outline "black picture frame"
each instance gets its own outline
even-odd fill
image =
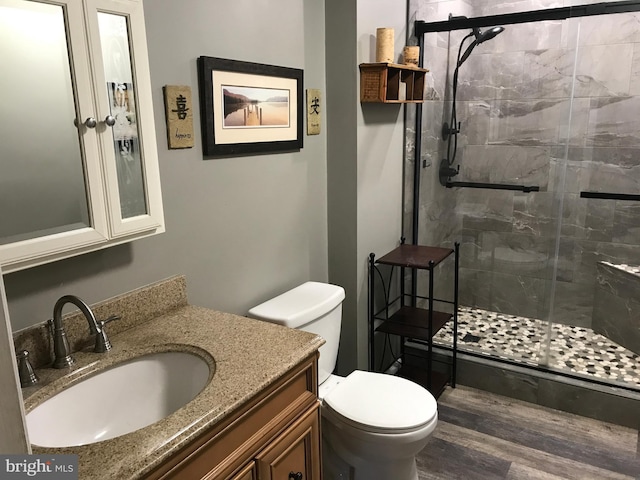
[[[202,56],[197,59],[198,73],[203,152],[207,156],[236,155],[300,150],[303,146],[303,70],[293,68],[240,61],[213,57]],[[264,100],[257,100],[253,97],[246,97],[251,91],[261,96],[273,92],[273,96]],[[277,113],[264,113],[261,105],[277,105],[269,111]],[[288,116],[285,120],[285,102]],[[240,118],[241,108],[244,121]]]

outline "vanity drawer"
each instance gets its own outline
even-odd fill
[[[245,466],[263,449],[292,425],[310,409],[319,404],[317,397],[317,354],[307,359],[264,391],[259,393],[237,412],[216,426],[210,431],[167,461],[146,478],[155,480],[160,479],[164,480],[173,479],[177,480],[204,479],[208,480],[227,479],[250,480],[253,470],[244,471]]]

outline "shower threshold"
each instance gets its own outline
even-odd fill
[[[548,330],[547,322],[541,320],[461,306],[458,311],[458,351],[505,360],[528,366],[543,368],[555,373],[564,373],[587,380],[591,380],[640,391],[640,355],[630,351],[588,328],[552,323],[550,349],[546,349]],[[452,343],[452,328],[449,324],[434,335],[434,344],[438,346],[450,347]]]

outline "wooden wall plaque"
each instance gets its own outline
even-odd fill
[[[187,86],[167,85],[163,87],[164,95],[168,145],[169,149],[175,149],[190,148],[194,146],[193,116],[191,87]]]

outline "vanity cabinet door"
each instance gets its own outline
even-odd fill
[[[86,0],[87,18],[92,47],[94,80],[98,113],[103,129],[99,138],[103,153],[103,164],[109,209],[108,214],[111,238],[117,238],[141,231],[157,229],[163,225],[163,215],[154,120],[143,8],[142,2],[137,0]]]
[[[0,262],[5,273],[18,270],[163,232],[164,226],[142,0],[0,0],[0,56],[9,67],[0,76],[0,88],[7,96],[0,112]]]
[[[258,480],[321,480],[320,466],[321,462],[320,450],[319,410],[317,405],[299,419],[268,446],[256,457],[258,474]]]
[[[230,479],[232,480],[256,480],[256,475],[255,462],[252,461],[250,464],[245,467],[237,474]]]

